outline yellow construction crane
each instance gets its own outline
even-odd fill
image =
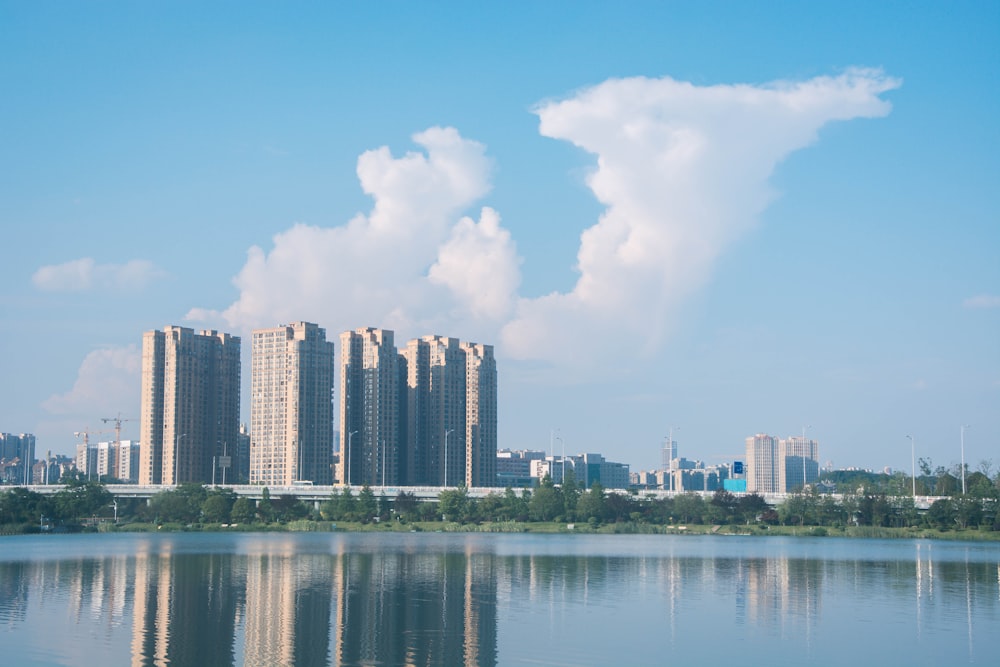
[[[120,446],[120,438],[121,426],[123,422],[134,421],[131,419],[122,419],[120,411],[116,417],[108,418],[101,418],[104,423],[114,422],[115,426],[115,445]]]

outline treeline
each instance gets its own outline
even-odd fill
[[[906,527],[1000,530],[1000,496],[996,483],[968,485],[968,493],[936,500],[926,512],[916,508],[912,495],[887,493],[859,487],[858,492],[835,496],[812,491],[792,495],[773,508],[758,494],[734,494],[720,489],[711,498],[692,492],[661,499],[651,494],[608,492],[598,484],[583,490],[569,474],[564,484],[556,487],[547,476],[536,489],[508,489],[475,499],[462,487],[442,491],[436,501],[419,501],[413,493],[402,491],[393,497],[379,495],[370,487],[337,490],[321,504],[306,503],[294,496],[272,497],[265,487],[260,502],[236,495],[232,489],[189,484],[155,494],[151,499],[116,499],[99,483],[77,481],[55,494],[45,495],[18,488],[0,494],[0,528],[5,532],[36,532],[40,530],[81,530],[102,522],[165,524],[224,524],[260,528],[300,521],[371,523],[376,522],[450,522],[462,524],[551,522],[555,523],[618,524],[676,526],[681,524]]]

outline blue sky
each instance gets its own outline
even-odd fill
[[[4,269],[0,286],[0,431],[36,433],[40,451],[72,452],[75,431],[104,428],[101,417],[130,416],[123,436],[138,437],[139,348],[143,331],[175,324],[248,335],[250,329],[304,318],[326,327],[330,336],[361,325],[393,328],[399,341],[433,332],[496,345],[500,375],[500,445],[512,448],[548,448],[556,429],[568,452],[597,451],[640,469],[653,468],[671,426],[681,455],[715,463],[741,455],[746,436],[810,434],[835,466],[910,468],[910,433],[918,456],[946,466],[959,462],[960,425],[964,424],[966,462],[1000,459],[1000,6],[995,3],[628,3],[366,3],[0,3],[0,215]]]

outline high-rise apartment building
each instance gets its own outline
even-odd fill
[[[776,438],[765,434],[757,434],[746,439],[746,469],[747,490],[752,493],[780,493],[780,489],[778,473],[779,466],[778,457],[778,442]]]
[[[765,434],[758,434],[746,439],[746,469],[747,491],[759,493],[788,493],[818,479],[819,473],[819,459],[818,442],[801,437],[791,437],[781,440]]]
[[[454,338],[432,335],[409,341],[401,355],[393,345],[393,331],[368,328],[341,334],[341,365],[340,427],[341,459],[337,479],[352,484],[383,485],[387,484],[493,486],[497,485],[497,375],[492,346],[461,342]]]
[[[406,483],[404,472],[407,466],[403,437],[406,401],[404,395],[406,364],[395,348],[393,331],[374,328],[361,328],[341,334],[340,415],[340,454],[337,479],[353,485],[395,485]]]
[[[464,465],[464,484],[469,487],[488,487],[497,485],[496,453],[497,449],[497,377],[493,346],[473,343],[461,343],[466,359],[466,399]]]
[[[289,485],[298,481],[307,481],[322,485],[333,484],[333,419],[334,343],[326,340],[326,330],[312,323],[298,322],[269,329],[257,329],[252,332],[251,377],[250,484]]]
[[[461,464],[466,440],[466,355],[458,339],[432,335],[409,341],[404,352],[407,373],[406,392],[407,407],[406,419],[407,482],[413,485],[443,485],[456,484],[465,479]]]
[[[214,462],[226,446],[236,442],[239,422],[240,363],[240,337],[214,331],[195,332],[189,328],[169,326],[162,331],[149,331],[144,334],[142,351],[141,418],[139,484],[174,484],[186,482],[211,483]]]
[[[786,493],[818,480],[819,474],[819,458],[818,443],[803,436],[795,436],[779,440],[779,466],[778,475],[782,491]]]

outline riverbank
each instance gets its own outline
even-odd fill
[[[554,534],[636,534],[750,536],[834,537],[864,539],[931,539],[936,540],[1000,542],[1000,531],[970,530],[941,530],[925,528],[891,528],[859,526],[835,527],[749,525],[671,525],[665,526],[637,523],[615,523],[599,525],[546,522],[490,522],[479,524],[463,524],[452,522],[390,522],[368,523],[299,520],[285,524],[170,524],[131,523],[117,525],[109,523],[100,524],[97,528],[99,532],[188,532],[192,531],[215,532],[458,532]]]

